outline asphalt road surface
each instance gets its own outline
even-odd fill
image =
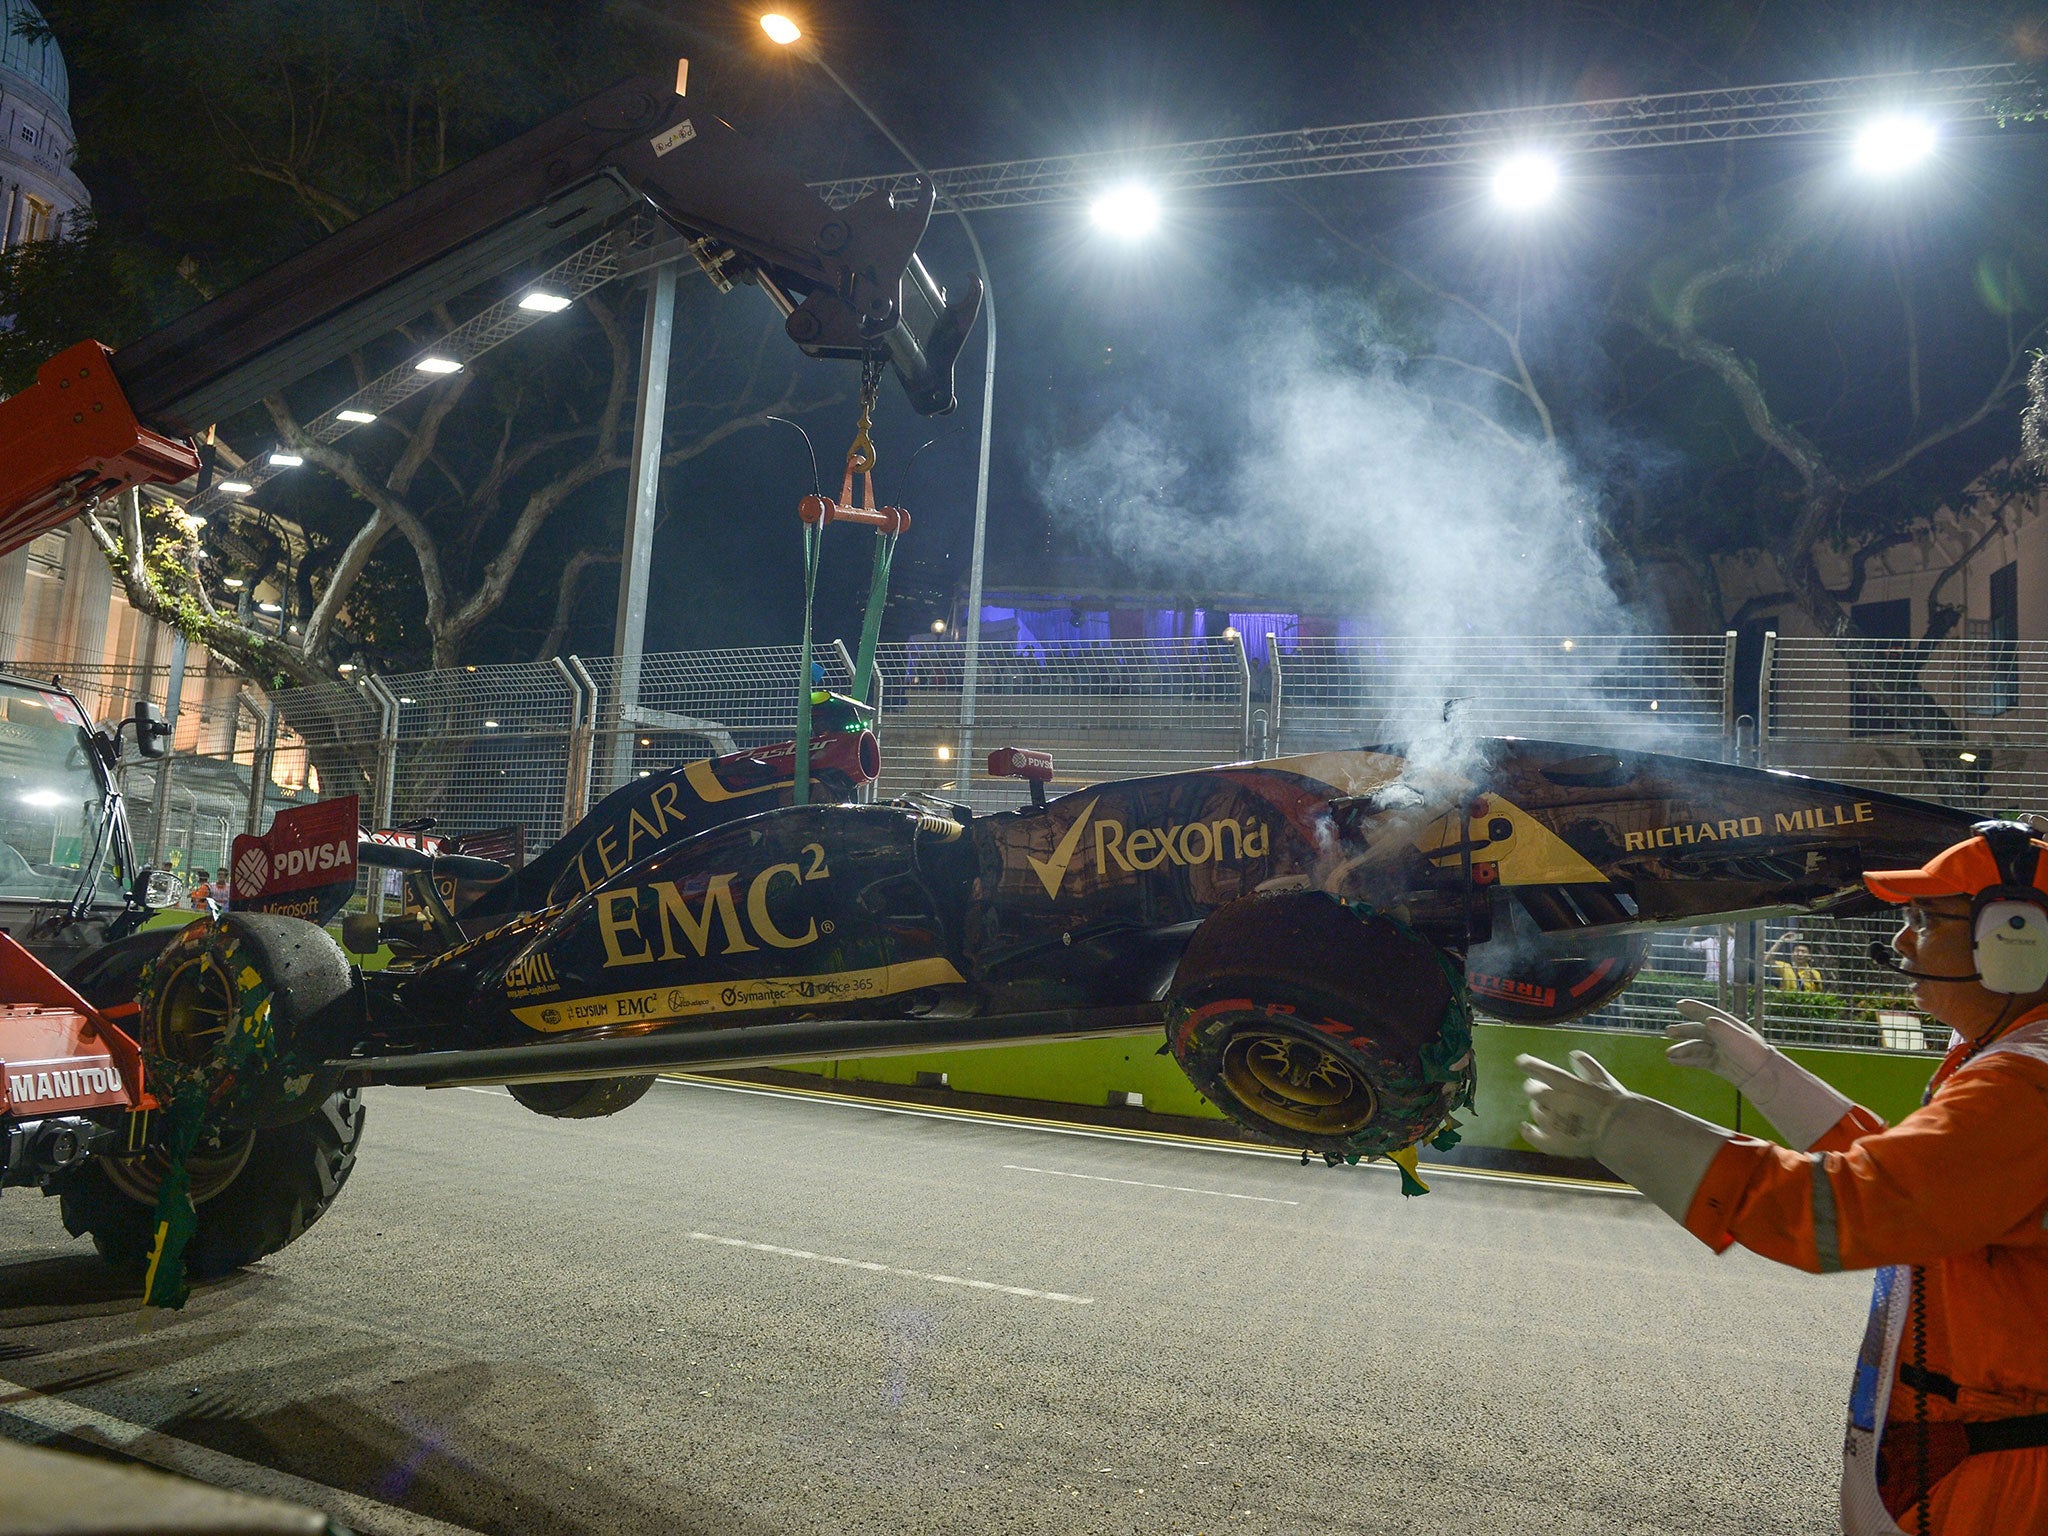
[[[133,1429],[138,1445],[213,1480],[268,1492],[339,1490],[328,1506],[356,1530],[422,1531],[436,1520],[487,1532],[1104,1532],[1671,1533],[1832,1531],[1840,1417],[1868,1282],[1798,1275],[1737,1252],[1717,1259],[1637,1197],[1503,1180],[1440,1178],[1428,1198],[1401,1200],[1392,1171],[870,1108],[808,1097],[667,1082],[615,1119],[567,1123],[536,1118],[498,1091],[375,1091],[361,1161],[338,1205],[300,1242],[251,1271],[200,1291],[183,1313],[143,1313],[32,1192],[0,1202],[0,1430],[40,1440],[71,1416]]]

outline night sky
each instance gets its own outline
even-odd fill
[[[977,214],[1001,321],[990,523],[989,582],[1173,586],[1158,570],[1125,571],[1045,503],[1047,461],[1132,407],[1165,413],[1198,463],[1212,455],[1220,494],[1246,380],[1232,368],[1249,319],[1276,295],[1356,290],[1365,264],[1317,222],[1375,241],[1485,304],[1519,303],[1548,391],[1591,451],[1655,465],[1684,447],[1602,418],[1615,382],[1598,333],[1617,258],[1686,199],[1798,197],[1834,148],[1793,140],[1724,151],[1656,150],[1598,157],[1578,169],[1575,206],[1541,231],[1505,228],[1471,171],[1418,171],[1199,193],[1175,201],[1154,240],[1125,248],[1096,235],[1079,207]],[[1288,6],[881,3],[813,6],[797,15],[868,102],[933,166],[1579,98],[1794,79],[1998,57],[2009,8],[1932,12],[1899,8],[1689,6],[1675,12],[1598,6]],[[658,561],[651,646],[690,646],[789,639],[797,616],[796,502],[810,469],[793,433],[752,432],[673,477]],[[811,180],[898,168],[899,158],[819,72],[763,44],[751,8],[701,8],[687,24],[630,5],[616,11],[693,58],[693,91]],[[891,391],[878,424],[882,490],[919,519],[900,551],[896,629],[919,627],[966,578],[980,381],[979,339],[962,355],[959,414],[930,423],[914,418]],[[868,560],[851,538],[828,551],[822,628],[851,633]],[[925,240],[926,263],[949,284],[973,272],[954,220],[939,218]],[[755,324],[750,295],[713,302],[698,286],[687,306],[693,324]],[[843,406],[807,418],[831,481],[847,433]],[[609,592],[586,597],[575,642],[595,647],[609,621]],[[1187,586],[1276,588],[1285,581],[1193,569]],[[2032,161],[1982,172],[1984,200],[2038,169]],[[1792,300],[1855,306],[1857,293],[1841,288]],[[1296,594],[1315,602],[1316,573],[1302,570]],[[906,454],[936,436],[907,476]]]

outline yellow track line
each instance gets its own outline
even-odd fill
[[[1173,1145],[1212,1151],[1298,1161],[1301,1153],[1167,1131],[1136,1129],[951,1106],[939,1106],[854,1093],[723,1078],[698,1073],[672,1072],[659,1075],[675,1081],[722,1090],[858,1105],[937,1118],[1008,1125],[1141,1143]],[[1629,1186],[1612,1182],[1557,1175],[1465,1167],[1424,1162],[1419,1169],[1434,1176],[1475,1181],[1520,1183],[1609,1194],[1636,1194]],[[1393,1163],[1369,1165],[1396,1172]]]

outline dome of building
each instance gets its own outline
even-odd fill
[[[47,31],[41,12],[28,0],[0,0],[0,88],[5,88],[4,76],[12,75],[42,91],[68,117],[68,72],[60,49]],[[21,35],[24,25],[39,35],[32,37]]]
[[[61,236],[79,211],[88,207],[91,198],[73,170],[74,132],[68,113],[69,81],[62,53],[32,0],[0,0],[0,251],[21,243]],[[21,36],[23,27],[41,35]]]

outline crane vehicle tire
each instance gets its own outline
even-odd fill
[[[216,1146],[199,1149],[187,1159],[197,1226],[184,1252],[188,1272],[196,1279],[213,1279],[272,1254],[295,1240],[332,1205],[354,1168],[366,1118],[361,1090],[347,1089],[331,1094],[313,1113],[285,1124],[257,1128]],[[94,1157],[70,1174],[59,1188],[63,1222],[74,1236],[91,1236],[102,1259],[117,1267],[135,1269],[145,1264],[153,1242],[154,1205],[165,1167],[160,1152],[136,1158]]]

